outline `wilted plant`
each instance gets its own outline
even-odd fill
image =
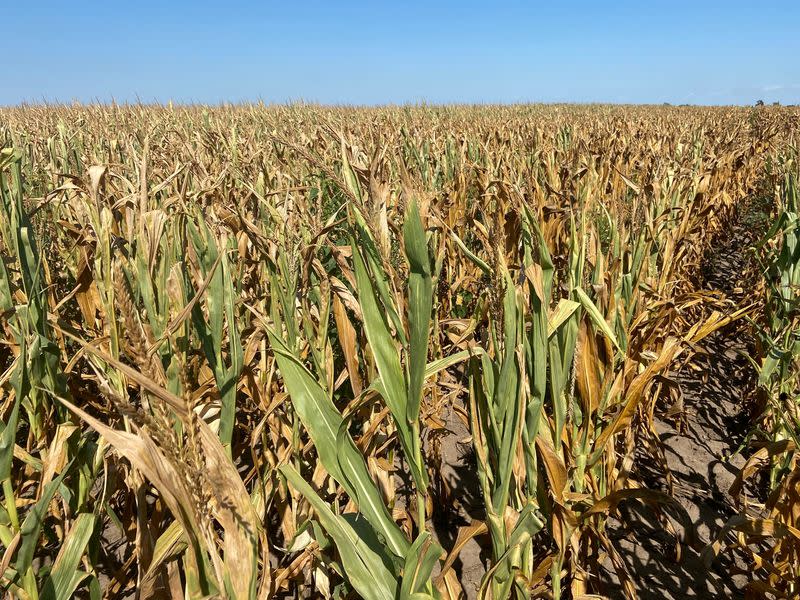
[[[653,420],[673,370],[703,338],[744,313],[702,315],[714,301],[697,290],[701,260],[763,171],[763,158],[791,139],[797,115],[790,108],[764,109],[754,130],[747,110],[733,108],[589,107],[410,107],[368,109],[285,106],[176,107],[171,106],[35,106],[0,110],[0,337],[1,589],[20,598],[139,597],[274,597],[459,598],[467,585],[455,568],[461,548],[477,535],[490,556],[479,592],[490,598],[603,594],[594,569],[608,557],[629,596],[636,594],[606,530],[607,520],[628,499],[647,502],[661,514],[672,502],[635,479],[635,448],[658,455]],[[439,523],[453,512],[459,491],[444,479],[438,441],[449,435],[444,415],[451,411],[468,421],[481,498],[453,543]],[[790,395],[790,350],[763,379],[771,394],[770,441],[786,446],[771,464],[777,489],[792,480],[792,412],[777,388]],[[773,305],[769,339],[785,351],[791,285],[775,281],[781,301]],[[793,250],[776,267],[793,282]],[[778,228],[788,237],[797,218],[786,216]]]

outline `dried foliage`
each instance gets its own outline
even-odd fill
[[[637,592],[605,528],[622,501],[645,502],[659,512],[668,531],[685,518],[679,503],[635,479],[635,460],[661,460],[653,414],[674,411],[672,373],[692,356],[699,341],[752,310],[731,310],[698,287],[703,257],[768,168],[789,173],[792,162],[770,162],[792,144],[800,113],[794,108],[705,108],[573,106],[338,108],[296,105],[283,107],[35,106],[0,110],[0,371],[1,587],[15,597],[268,598],[274,597],[461,598],[465,582],[453,567],[466,541],[477,536],[490,558],[479,592],[489,599],[602,595],[597,565],[610,564],[630,598]],[[771,572],[757,592],[787,598],[798,575],[797,353],[790,349],[791,385],[762,378],[770,400],[768,444],[753,455],[763,461],[780,453],[764,518],[744,515],[729,530],[781,538],[753,567]],[[440,439],[451,434],[443,415],[453,409],[469,427],[480,502],[451,545],[437,523],[451,523],[460,483],[444,480]],[[790,328],[797,337],[797,241],[779,269],[792,268],[792,304],[779,309],[769,340]],[[775,235],[797,226],[796,188],[787,182],[791,203]]]

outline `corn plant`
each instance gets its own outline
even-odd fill
[[[748,304],[723,313],[723,302],[700,289],[701,263],[763,173],[766,158],[794,143],[798,111],[789,107],[764,108],[754,128],[749,110],[733,107],[491,106],[471,107],[169,106],[33,106],[0,108],[0,424],[0,587],[14,597],[205,598],[360,597],[456,599],[474,585],[485,598],[604,595],[598,562],[609,559],[629,598],[637,592],[606,530],[622,501],[647,501],[671,532],[672,501],[636,479],[642,454],[661,465],[655,419],[675,385],[671,374],[690,363],[701,339],[752,310]],[[766,458],[783,515],[790,515],[793,455],[792,369],[793,210],[787,182],[782,223],[760,251],[771,266],[768,309],[752,320],[766,331],[758,361],[768,405],[757,439],[783,449]],[[448,473],[447,444],[472,447],[462,466],[479,481],[476,500]],[[490,557],[476,578],[458,572],[459,557],[471,539]],[[789,544],[778,569],[793,576]]]

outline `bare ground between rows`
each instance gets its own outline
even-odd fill
[[[747,577],[736,573],[745,570],[738,556],[723,555],[708,567],[701,558],[702,548],[715,538],[726,521],[736,512],[729,490],[746,458],[739,452],[749,428],[749,412],[745,402],[755,374],[747,357],[753,350],[745,321],[739,321],[717,332],[702,342],[699,352],[688,367],[673,375],[680,385],[683,404],[682,418],[675,424],[656,417],[656,430],[664,449],[666,461],[674,479],[674,496],[684,508],[692,522],[694,542],[681,545],[681,557],[676,556],[674,538],[667,533],[649,509],[630,504],[622,508],[622,522],[616,521],[610,532],[627,568],[639,598],[645,600],[743,598]],[[748,258],[747,248],[760,230],[756,205],[746,205],[734,225],[708,256],[703,275],[704,289],[721,293],[730,302],[731,312],[746,302],[746,284],[741,280]],[[646,462],[639,476],[651,487],[665,489],[664,479],[655,468],[648,476]],[[613,598],[624,597],[617,578],[607,565],[603,574],[611,584],[608,595]],[[684,539],[691,539],[690,532],[680,531]]]

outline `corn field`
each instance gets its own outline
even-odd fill
[[[679,371],[692,368],[708,336],[735,326],[754,335],[752,390],[738,400],[750,414],[735,491],[736,511],[702,551],[710,570],[726,555],[736,555],[750,598],[800,597],[800,238],[797,139],[800,110],[790,107],[729,108],[535,105],[408,107],[74,105],[0,108],[0,596],[20,599],[117,598],[362,598],[366,600],[638,597],[640,588],[609,531],[625,527],[624,505],[642,505],[654,513],[679,562],[695,526],[676,497],[655,421],[681,421]],[[745,303],[702,289],[703,263],[755,195],[765,197],[765,229],[751,249]],[[479,554],[478,573],[464,569],[468,548]],[[660,473],[661,486],[642,476],[645,466]],[[454,448],[467,467],[456,478]]]

